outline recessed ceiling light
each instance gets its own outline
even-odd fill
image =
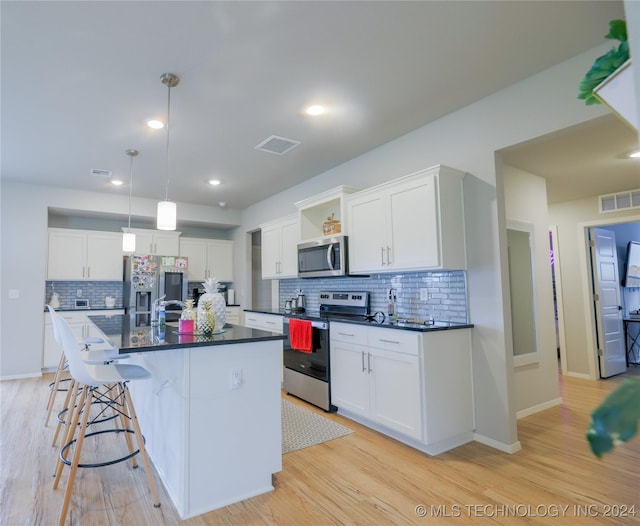
[[[227,205],[227,203],[223,201],[221,201],[217,204],[222,208],[225,208]]]
[[[221,181],[216,179],[211,179],[208,181],[210,185],[215,186],[220,185],[221,183]]]
[[[640,149],[629,154],[629,157],[632,158],[640,158]]]
[[[164,123],[158,120],[149,120],[147,123],[148,126],[153,129],[161,129],[164,127]]]
[[[305,111],[307,115],[312,116],[318,116],[324,114],[326,111],[325,107],[324,107],[320,105],[310,105]]]
[[[123,185],[123,181],[116,179],[112,179],[110,183],[114,185],[117,186]]]

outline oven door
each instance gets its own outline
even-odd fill
[[[283,333],[285,337],[283,344],[284,366],[289,369],[325,382],[329,382],[329,337],[328,322],[324,321],[311,321],[312,325],[312,353],[307,353],[291,348],[289,337],[289,317],[285,317],[283,325]]]

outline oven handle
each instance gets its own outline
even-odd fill
[[[328,329],[327,322],[323,321],[311,321],[312,327],[318,329],[322,330],[326,330]],[[288,324],[290,319],[292,319],[291,317],[287,316],[283,319],[284,324]],[[301,319],[299,318],[293,318],[296,319]]]

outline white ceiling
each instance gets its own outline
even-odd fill
[[[151,131],[145,124],[150,117],[165,118],[168,92],[159,79],[164,72],[176,73],[182,81],[171,93],[170,199],[184,203],[214,204],[224,200],[229,207],[240,209],[318,174],[454,110],[603,43],[609,20],[624,16],[622,2],[544,1],[496,2],[480,1],[368,2],[195,2],[185,1],[32,2],[1,1],[2,89],[2,179],[128,195],[127,185],[117,188],[89,173],[92,168],[109,170],[128,181],[129,166],[128,147],[141,150],[134,163],[134,196],[162,199],[166,193],[166,131]],[[550,178],[551,199],[568,199],[587,188],[581,181],[596,167],[598,175],[606,168],[610,186],[616,176],[612,167],[590,157],[618,154],[638,138],[614,118],[602,118],[577,129],[504,151],[509,164]],[[301,145],[282,157],[253,149],[272,134],[301,141]],[[311,102],[325,104],[330,112],[314,120],[300,113]],[[627,172],[618,186],[639,187]],[[212,176],[223,182],[217,189],[205,183]],[[597,148],[587,141],[595,133],[598,138]]]

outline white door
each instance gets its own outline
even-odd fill
[[[625,345],[620,298],[620,285],[615,237],[614,232],[599,228],[593,228],[591,232],[592,242],[592,253],[594,288],[598,298],[595,303],[596,309],[596,325],[598,336],[598,349],[600,372],[600,377],[606,378],[626,371]]]

